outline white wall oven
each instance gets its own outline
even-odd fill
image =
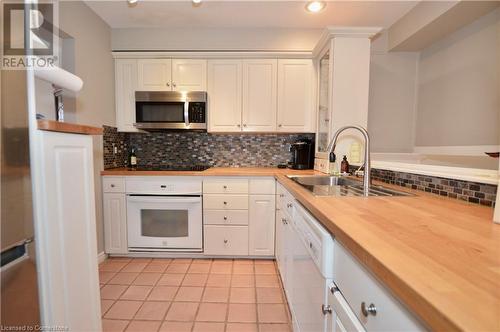
[[[157,177],[148,181],[143,178],[139,180],[130,179],[127,183],[127,203],[128,245],[130,251],[202,251],[202,189],[201,180],[179,177]]]

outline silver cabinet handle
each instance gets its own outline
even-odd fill
[[[361,305],[361,311],[364,316],[367,317],[370,315],[371,315],[375,316],[377,312],[376,306],[372,303],[369,305],[367,307],[365,302],[362,302]]]
[[[323,314],[323,315],[332,314],[332,309],[330,305],[327,305],[323,304],[321,309]]]
[[[170,83],[168,81],[166,84],[167,87],[170,87]]]

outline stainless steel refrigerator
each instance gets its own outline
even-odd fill
[[[26,70],[1,70],[1,125],[0,138],[1,160],[1,254],[1,330],[12,327],[36,326],[40,324],[39,301],[37,282],[37,271],[34,246],[36,239],[34,233],[32,203],[32,186],[30,174],[28,117],[27,100]]]

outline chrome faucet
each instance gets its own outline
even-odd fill
[[[342,127],[336,131],[333,137],[328,146],[327,151],[329,156],[334,152],[336,145],[337,140],[339,135],[345,130],[350,129],[355,129],[361,132],[364,138],[365,143],[364,152],[364,161],[363,165],[364,169],[363,176],[363,188],[364,196],[368,196],[370,188],[371,182],[371,177],[370,170],[371,172],[370,159],[370,140],[369,135],[366,129],[360,126],[352,125]]]

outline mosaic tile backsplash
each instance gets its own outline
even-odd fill
[[[300,138],[314,139],[314,134],[212,134],[204,132],[162,132],[140,133],[118,133],[115,128],[105,126],[104,137],[105,168],[121,167],[125,166],[129,148],[135,148],[139,166],[153,167],[158,166],[182,166],[205,165],[224,167],[275,167],[281,163],[286,163],[292,159],[289,150],[289,144]],[[125,150],[125,154],[112,155],[113,144]]]
[[[427,192],[454,199],[458,199],[472,203],[479,204],[486,206],[494,207],[496,198],[497,189],[497,185],[484,184],[459,180],[399,172],[377,169],[372,169],[371,172],[372,179],[395,185]],[[351,167],[351,171],[355,171],[358,167]]]
[[[291,134],[287,135],[265,134],[211,134],[204,132],[163,132],[141,133],[119,133],[116,128],[104,126],[104,169],[126,166],[129,148],[135,147],[139,166],[181,166],[208,165],[216,167],[274,167],[281,163],[287,163],[291,158],[291,154],[288,149],[290,144],[300,138],[314,139],[314,134]],[[494,207],[496,198],[497,186],[451,179],[377,169],[372,169],[372,179],[400,186],[423,191],[486,206]],[[113,154],[113,147],[117,147],[117,153]],[[355,171],[357,167],[352,166],[350,170]]]
[[[103,126],[103,139],[104,169],[106,169],[126,166],[128,154],[128,139],[126,133],[118,132],[117,128],[108,126]],[[116,153],[113,153],[113,150],[116,146]]]

